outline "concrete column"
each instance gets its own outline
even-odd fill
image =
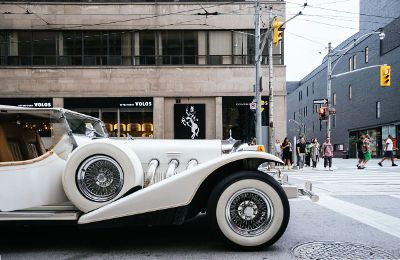
[[[53,107],[63,108],[64,106],[64,98],[53,98]]]
[[[164,109],[164,97],[154,97],[153,100],[153,119],[154,133],[153,131],[154,138],[159,139],[164,139],[164,120],[165,116]]]
[[[216,115],[216,139],[222,139],[223,137],[223,119],[222,112],[223,114],[222,107],[222,97],[216,97],[215,103],[216,109],[215,107]]]

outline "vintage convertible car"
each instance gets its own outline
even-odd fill
[[[250,249],[264,247],[272,244],[280,238],[288,225],[290,210],[287,196],[280,184],[269,174],[259,170],[259,166],[266,162],[275,162],[282,163],[280,159],[263,151],[262,146],[238,147],[233,145],[227,150],[220,140],[156,140],[150,139],[124,140],[108,138],[104,125],[101,120],[64,109],[38,109],[4,106],[0,106],[0,223],[30,222],[69,221],[83,226],[100,225],[140,225],[181,224],[200,213],[206,213],[211,225],[228,244],[241,248]]]

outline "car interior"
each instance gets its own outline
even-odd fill
[[[0,115],[0,163],[5,162],[11,162],[31,160],[39,157],[46,153],[47,149],[45,144],[46,139],[51,139],[50,117],[43,114],[39,115],[16,113],[2,113]]]

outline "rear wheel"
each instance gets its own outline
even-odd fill
[[[207,214],[211,223],[223,239],[231,246],[242,249],[251,250],[271,245],[281,237],[285,230],[288,224],[290,213],[289,203],[285,193],[279,184],[271,176],[255,171],[243,171],[232,175],[220,182],[215,188],[211,194],[208,204]]]

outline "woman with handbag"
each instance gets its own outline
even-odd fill
[[[289,141],[288,137],[286,137],[283,142],[281,146],[281,149],[283,154],[282,158],[283,157],[284,164],[285,166],[287,165],[289,170],[290,169],[291,169],[292,150],[291,143]]]

